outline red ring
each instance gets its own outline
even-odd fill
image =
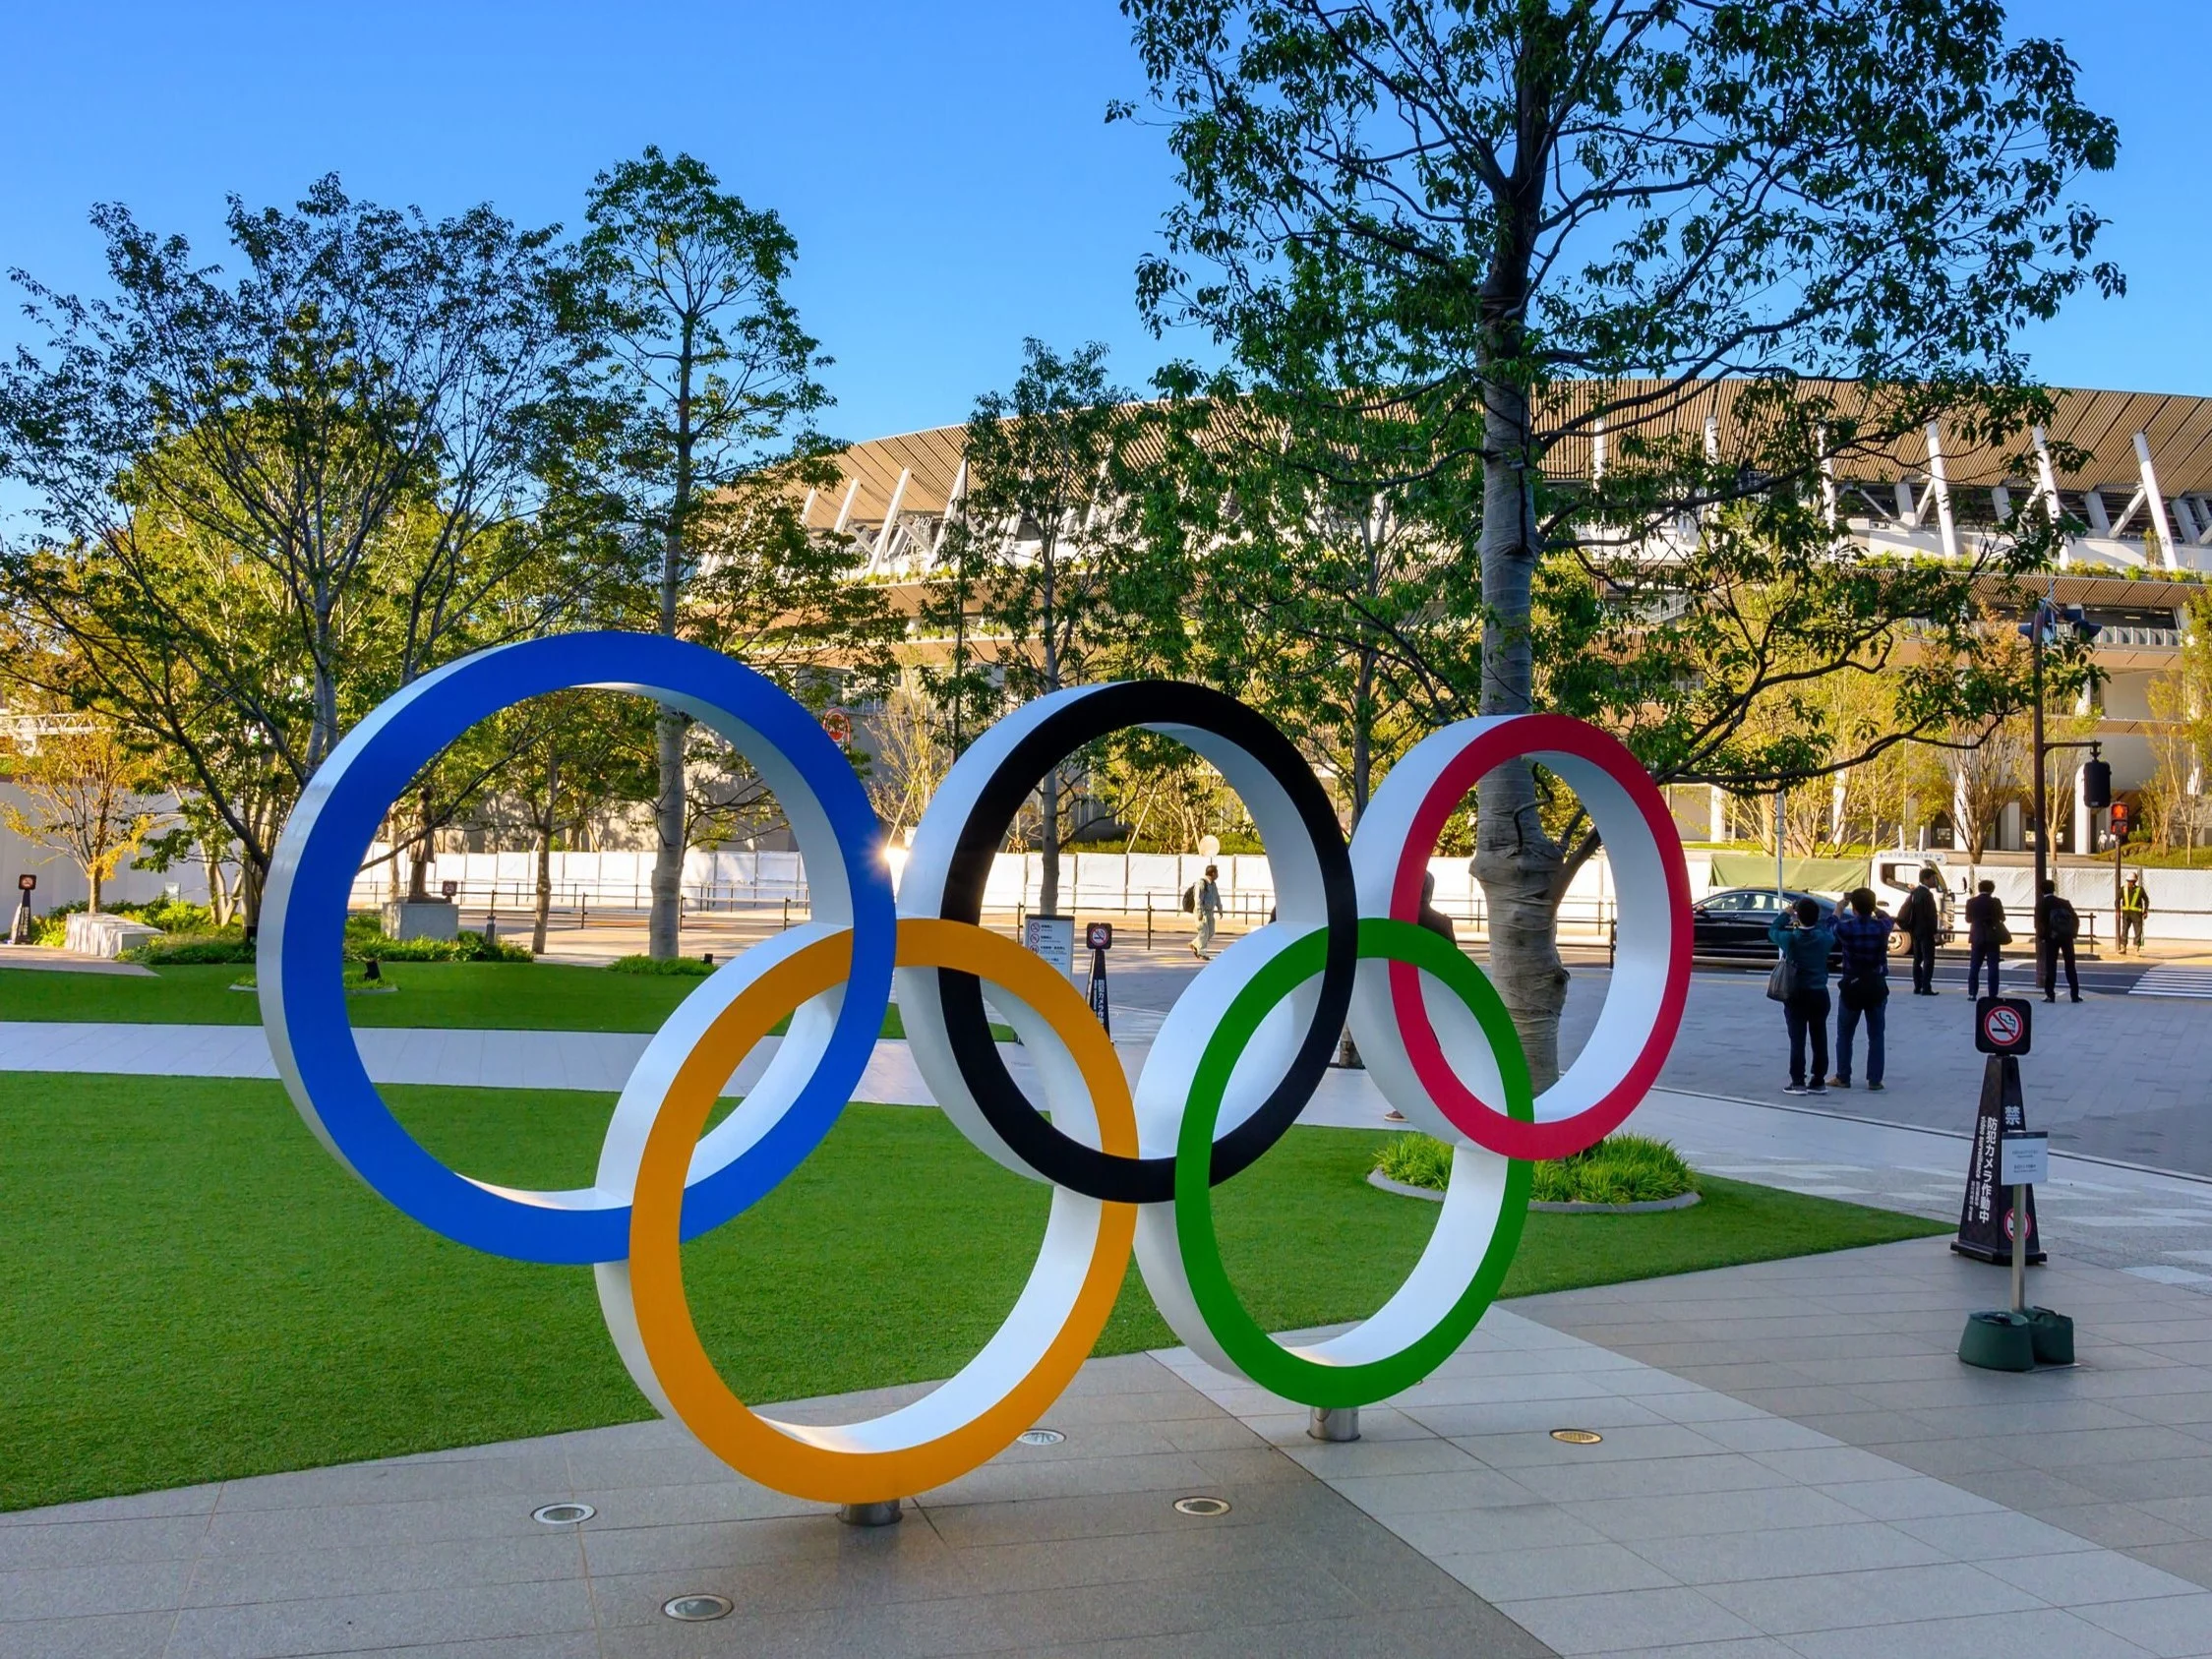
[[[1449,1121],[1479,1146],[1510,1158],[1556,1159],[1591,1147],[1623,1122],[1656,1080],[1679,1030],[1690,981],[1689,880],[1671,811],[1648,774],[1619,741],[1586,723],[1551,713],[1514,717],[1483,732],[1445,767],[1413,815],[1395,880],[1389,914],[1396,919],[1417,921],[1427,861],[1451,812],[1486,772],[1508,760],[1556,752],[1591,762],[1624,788],[1642,814],[1660,852],[1668,888],[1669,941],[1665,985],[1651,1033],[1619,1083],[1594,1104],[1565,1119],[1520,1123],[1474,1096],[1445,1058],[1419,990],[1419,971],[1405,962],[1388,964],[1389,981],[1408,1058],[1419,1082]],[[1678,857],[1663,857],[1671,841]]]

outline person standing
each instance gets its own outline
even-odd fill
[[[2075,944],[2078,933],[2078,916],[2069,902],[2057,894],[2055,880],[2045,879],[2036,906],[2036,928],[2043,989],[2046,1002],[2055,1002],[2058,963],[2063,956],[2071,1002],[2081,1002],[2075,959]]]
[[[1202,961],[1210,959],[1219,918],[1222,910],[1222,901],[1218,886],[1218,865],[1207,864],[1196,892],[1195,903],[1198,924],[1192,947],[1194,954]]]
[[[1889,936],[1896,924],[1889,916],[1878,913],[1874,892],[1864,886],[1847,895],[1848,913],[1839,913],[1833,929],[1842,953],[1842,974],[1836,991],[1835,1075],[1828,1080],[1835,1087],[1849,1089],[1855,1030],[1864,1019],[1867,1040],[1867,1087],[1870,1092],[1883,1091],[1885,1052],[1885,1005],[1888,994],[1886,964]]]
[[[2139,955],[2143,951],[2145,919],[2151,907],[2139,871],[2130,871],[2120,899],[2118,953],[2124,957],[2130,933]]]
[[[1942,926],[1942,906],[1940,876],[1932,866],[1920,869],[1918,883],[1909,891],[1893,922],[1910,939],[1914,995],[1939,995],[1934,986],[1936,953]]]
[[[1769,939],[1793,965],[1796,984],[1782,1004],[1790,1045],[1790,1080],[1785,1095],[1825,1095],[1828,1064],[1827,1018],[1831,1007],[1827,983],[1829,955],[1836,937],[1817,899],[1803,898],[1769,923]],[[1807,1043],[1811,1046],[1811,1070],[1807,1070]]]
[[[2009,937],[2003,903],[1995,895],[1995,881],[1982,879],[1975,896],[1967,900],[1964,908],[1970,953],[1969,996],[1977,996],[1980,973],[1984,962],[1988,964],[1990,995],[2000,995],[1999,971],[2003,943]]]

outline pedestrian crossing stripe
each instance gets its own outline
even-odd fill
[[[2137,995],[2203,998],[2212,1000],[2212,968],[2162,966],[2150,969],[2132,987],[2129,994]]]

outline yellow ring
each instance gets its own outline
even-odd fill
[[[850,960],[850,931],[806,946],[738,997],[714,1020],[680,1068],[647,1135],[633,1191],[628,1269],[638,1335],[670,1409],[702,1443],[732,1467],[778,1491],[822,1502],[863,1503],[911,1496],[956,1478],[1005,1449],[1060,1394],[1090,1353],[1120,1292],[1133,1240],[1137,1207],[1097,1201],[1055,1188],[1052,1212],[1096,1213],[1096,1238],[1082,1283],[1062,1328],[1012,1389],[955,1429],[909,1446],[874,1451],[854,1444],[862,1425],[828,1428],[780,1423],[753,1412],[729,1389],[705,1352],[690,1314],[682,1274],[679,1220],[689,1161],[722,1088],[747,1053],[790,1010],[843,982]],[[1071,982],[1010,940],[968,923],[903,917],[898,923],[897,966],[952,968],[1007,988],[1050,1027],[1071,1054],[1095,1103],[1103,1152],[1135,1156],[1138,1139],[1130,1092],[1113,1046]]]

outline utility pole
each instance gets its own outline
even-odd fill
[[[2046,778],[2048,753],[2056,749],[2089,747],[2092,758],[2082,769],[2083,801],[2093,810],[2110,802],[2110,768],[2101,759],[2101,743],[2095,741],[2048,743],[2045,737],[2044,647],[2063,621],[2084,642],[2095,639],[2101,625],[2086,621],[2080,605],[2060,606],[2048,594],[2019,628],[2030,642],[2032,679],[2033,771],[2032,793],[2035,848],[2035,880],[2032,898],[2039,973],[2045,944],[2041,934],[2042,901],[2049,872],[2048,796]],[[2115,927],[2119,923],[2116,896]]]

